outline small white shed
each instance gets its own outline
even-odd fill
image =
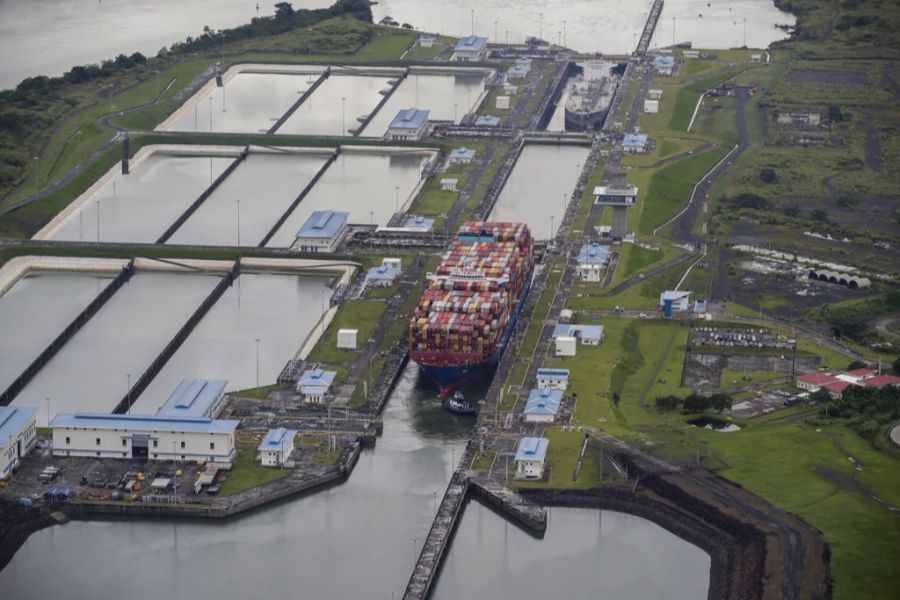
[[[357,347],[357,343],[358,329],[339,329],[337,337],[337,348],[351,349],[355,350]]]

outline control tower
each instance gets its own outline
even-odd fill
[[[602,206],[611,206],[613,211],[613,223],[611,231],[611,237],[620,239],[624,238],[627,231],[627,208],[635,205],[638,193],[638,187],[622,181],[616,181],[608,184],[595,187],[594,192],[595,204]]]

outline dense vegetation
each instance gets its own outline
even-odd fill
[[[811,420],[813,424],[827,424],[833,419],[843,419],[849,427],[868,440],[872,440],[884,426],[900,418],[900,388],[890,385],[878,388],[851,385],[844,390],[840,398],[832,398],[826,390],[820,390],[813,395],[813,399],[820,402],[820,417]]]

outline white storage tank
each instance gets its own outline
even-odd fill
[[[510,108],[510,96],[496,96],[496,109],[507,110]]]

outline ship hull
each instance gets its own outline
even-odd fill
[[[590,113],[580,113],[571,111],[567,108],[565,111],[565,129],[568,131],[578,131],[597,130],[601,129],[608,113],[608,109],[603,110]]]
[[[515,329],[520,314],[530,290],[532,273],[529,272],[520,298],[515,309],[511,315],[495,352],[487,358],[479,362],[460,364],[449,364],[435,365],[417,361],[415,353],[411,351],[411,358],[420,365],[421,370],[431,378],[438,387],[442,396],[446,395],[464,382],[481,375],[496,367]]]

